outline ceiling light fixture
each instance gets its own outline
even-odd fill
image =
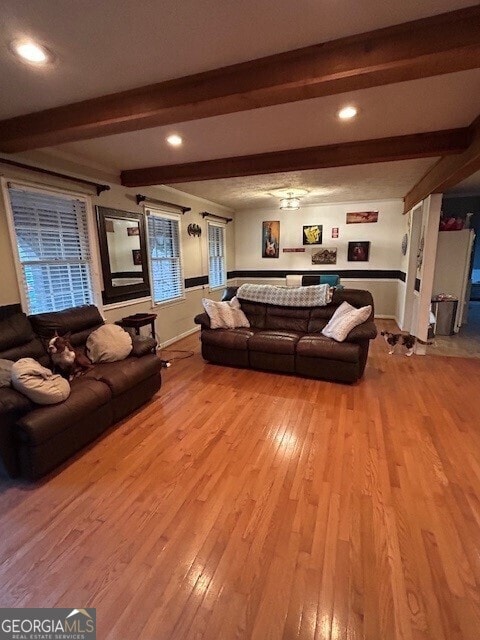
[[[298,210],[300,207],[300,200],[297,198],[292,195],[294,194],[292,194],[280,200],[280,209],[283,210]]]
[[[33,64],[41,65],[53,61],[53,55],[44,47],[32,41],[27,41],[23,40],[21,41],[16,41],[10,46],[13,52],[24,61]]]
[[[338,113],[338,115],[339,119],[344,120],[348,120],[353,118],[357,115],[357,111],[356,107],[350,105],[341,109]]]
[[[271,191],[270,194],[280,199],[280,209],[285,210],[292,211],[300,209],[300,198],[308,194],[308,191],[304,189],[292,188],[283,188]]]
[[[173,134],[169,136],[166,139],[169,144],[173,146],[179,146],[181,145],[183,141],[181,137],[177,134]]]

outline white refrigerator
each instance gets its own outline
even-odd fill
[[[462,324],[466,324],[467,318],[471,284],[471,273],[472,255],[475,237],[474,229],[465,229],[457,231],[439,231],[433,289],[433,296],[443,293],[451,295],[458,299],[458,304],[454,327],[456,333]]]

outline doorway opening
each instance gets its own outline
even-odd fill
[[[480,196],[472,197],[447,197],[443,197],[441,222],[439,232],[432,301],[432,308],[436,317],[435,334],[435,347],[429,347],[428,353],[434,355],[480,358]]]

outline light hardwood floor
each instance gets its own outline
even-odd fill
[[[42,484],[35,486],[2,480],[0,499],[0,607],[97,607],[98,640],[228,640],[232,639],[385,640],[478,640],[480,632],[480,360],[456,358],[388,356],[382,339],[375,340],[364,381],[351,386],[204,364],[199,354],[196,334],[176,346],[196,349],[195,357],[177,363],[164,373],[164,385],[156,399]]]

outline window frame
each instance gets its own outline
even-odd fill
[[[207,220],[207,256],[208,278],[208,284],[210,292],[215,292],[224,289],[227,285],[228,280],[227,259],[226,227],[226,223],[211,220]],[[221,285],[211,286],[210,283],[210,237],[209,239],[210,231],[210,227],[218,227],[223,229],[223,249],[224,271],[224,281]]]
[[[154,207],[149,206],[145,208],[148,262],[150,282],[151,300],[152,308],[168,306],[174,305],[182,302],[186,300],[185,288],[184,269],[181,215],[165,211]],[[179,249],[178,253],[181,295],[177,297],[155,302],[155,293],[151,252],[151,243],[149,225],[149,217],[153,216],[173,221],[178,224],[178,239]]]
[[[9,187],[23,189],[28,191],[70,199],[78,199],[83,201],[85,205],[86,215],[87,236],[90,255],[89,265],[90,269],[92,292],[92,304],[96,305],[99,310],[103,313],[103,307],[101,295],[101,284],[99,272],[99,258],[95,219],[91,196],[83,192],[77,192],[64,188],[41,185],[20,179],[1,177],[0,184],[6,215],[10,243],[13,256],[18,290],[22,309],[26,314],[30,314],[28,294],[24,286],[24,275],[19,253],[12,205],[10,200]]]

